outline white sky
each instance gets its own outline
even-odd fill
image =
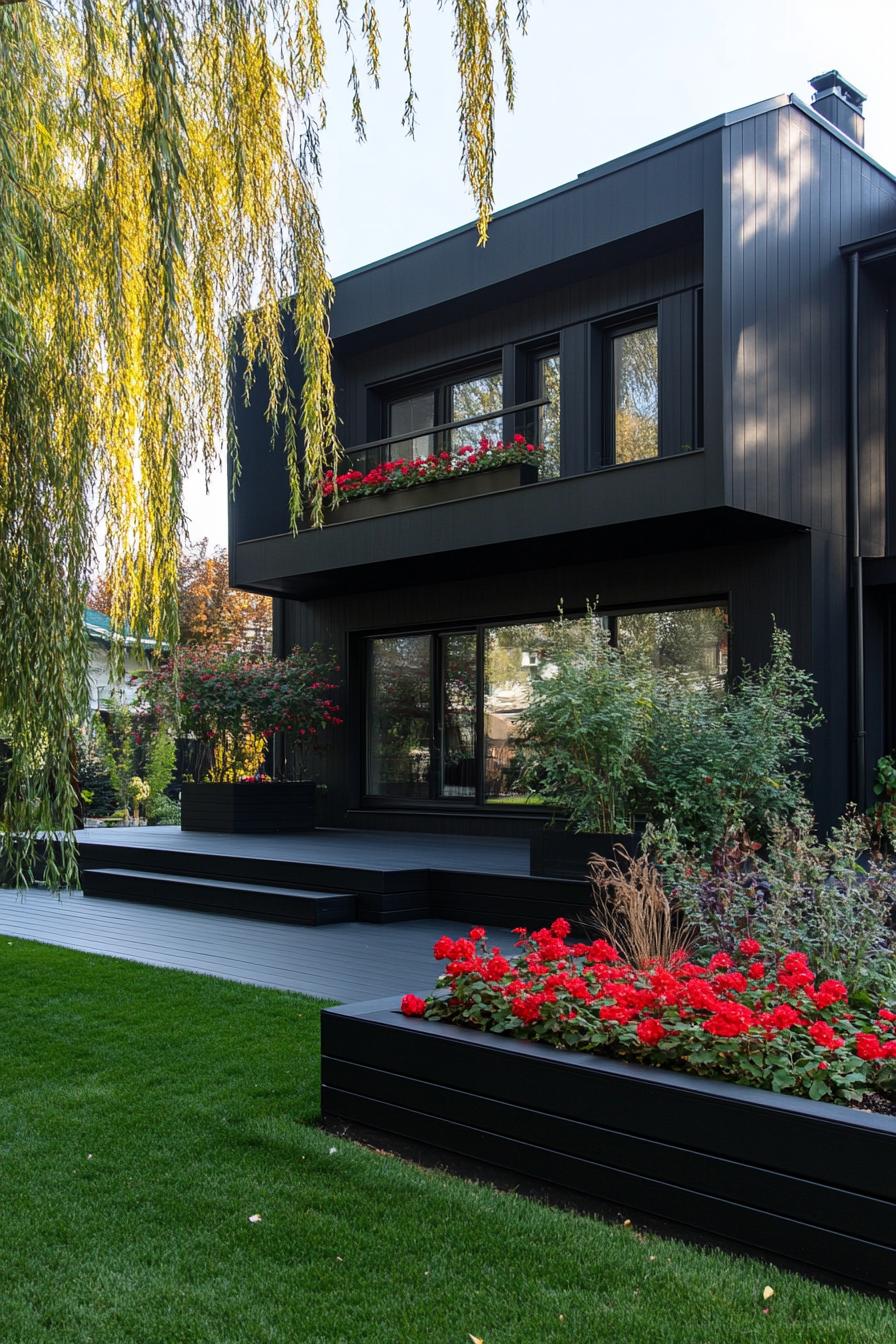
[[[896,16],[892,0],[868,0],[858,6],[836,0],[675,0],[631,0],[620,6],[605,0],[532,0],[528,36],[516,39],[517,103],[513,114],[500,110],[497,138],[496,205],[499,209],[569,180],[582,171],[720,113],[790,91],[810,102],[809,77],[835,67],[866,94],[866,149],[886,166],[896,170],[896,85],[892,71]],[[399,0],[378,0],[383,35],[383,75],[380,91],[366,90],[367,141],[357,145],[350,121],[345,62],[335,30],[331,37],[329,121],[322,138],[325,178],[321,202],[332,274],[337,275],[470,221],[473,209],[460,175],[456,119],[458,88],[450,42],[450,4],[439,10],[435,0],[413,0],[415,82],[418,94],[416,139],[408,140],[400,126],[406,87],[402,68]],[[220,469],[207,496],[200,476],[189,481],[186,494],[191,536],[226,543],[226,484]]]

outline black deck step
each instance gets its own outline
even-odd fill
[[[392,868],[389,864],[371,865],[339,860],[306,859],[280,851],[253,853],[227,852],[227,836],[189,832],[187,845],[168,846],[163,835],[155,845],[143,840],[130,844],[90,839],[79,841],[80,862],[84,869],[115,868],[130,862],[144,872],[216,879],[287,888],[296,887],[316,891],[384,893],[414,892],[427,887],[426,869]]]
[[[125,868],[85,868],[80,872],[84,896],[137,900],[157,904],[273,918],[310,926],[352,921],[355,917],[356,903],[354,893],[309,891],[260,884]]]

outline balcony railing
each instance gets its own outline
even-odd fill
[[[519,403],[490,412],[481,413],[462,419],[432,426],[425,426],[415,431],[405,431],[342,450],[346,468],[366,472],[394,456],[390,449],[402,444],[411,445],[414,440],[429,439],[433,443],[428,452],[438,452],[444,448],[450,451],[451,435],[454,431],[495,421],[505,421],[511,417],[534,411],[549,404],[550,398],[542,397]],[[516,428],[502,429],[496,431],[495,437],[500,437],[506,432],[511,434],[517,432]]]

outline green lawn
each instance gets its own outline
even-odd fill
[[[179,1344],[180,1340],[221,1344],[469,1344],[470,1334],[490,1344],[635,1344],[747,1344],[751,1341],[791,1341],[795,1344],[880,1344],[896,1338],[896,1318],[884,1302],[813,1284],[754,1262],[702,1251],[431,1173],[336,1139],[315,1129],[319,1003],[291,995],[0,938],[0,1227],[0,1336],[5,1344]],[[776,1288],[768,1314],[763,1314],[765,1284]]]

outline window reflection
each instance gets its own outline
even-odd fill
[[[725,607],[703,607],[638,613],[617,618],[617,639],[620,647],[637,649],[649,656],[659,669],[680,674],[686,679],[722,686],[728,673],[728,615]]]
[[[441,635],[441,695],[442,713],[440,741],[440,793],[443,798],[476,797],[476,696],[477,684],[476,669],[477,639],[474,631]]]
[[[436,402],[434,392],[430,391],[392,402],[389,409],[389,435],[424,429],[437,423],[435,410]],[[391,444],[386,456],[392,458],[412,458],[429,456],[434,450],[434,436],[418,434],[411,438]]]
[[[409,798],[427,798],[430,791],[431,735],[431,640],[429,635],[401,635],[370,640],[367,718],[367,789],[373,795]]]
[[[497,371],[455,383],[451,387],[450,401],[452,422],[501,410],[503,406],[503,380],[501,372]],[[454,455],[463,445],[476,445],[483,436],[494,440],[502,436],[502,424],[500,417],[484,420],[450,432],[450,450]]]
[[[659,396],[657,327],[653,325],[613,337],[612,355],[615,462],[626,463],[659,456]]]
[[[557,352],[537,358],[535,366],[536,376],[536,398],[548,397],[548,404],[538,408],[536,435],[536,442],[544,445],[546,452],[539,474],[543,478],[553,478],[560,475],[560,356]]]

